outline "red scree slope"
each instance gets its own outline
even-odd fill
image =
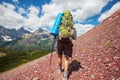
[[[73,42],[74,46],[73,47],[73,54],[72,61],[70,61],[69,72],[70,70],[69,80],[113,80],[120,79],[120,10],[118,10],[111,16],[105,20],[99,25],[86,33],[75,40]],[[50,54],[41,58],[35,60],[31,62],[25,64],[14,69],[0,74],[0,80],[61,80],[62,72],[60,75],[57,71],[57,55],[54,51],[52,57],[51,69],[49,66],[50,60]]]

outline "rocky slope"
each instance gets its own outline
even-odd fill
[[[105,20],[99,25],[86,33],[80,37],[76,40],[73,41],[74,44],[73,49],[73,56],[71,60],[70,58],[70,62],[69,69],[70,73],[69,80],[120,80],[120,39],[120,10],[119,10],[113,14],[113,15]],[[60,75],[57,71],[57,54],[54,52],[51,60],[51,56],[50,54],[42,58],[38,59],[34,61],[21,66],[12,70],[0,74],[0,80],[61,80],[62,72]],[[49,64],[52,59],[51,66]]]

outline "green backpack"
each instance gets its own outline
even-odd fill
[[[73,36],[74,36],[74,32],[75,28],[73,26],[73,18],[71,13],[69,12],[71,11],[65,10],[63,13],[62,20],[61,24],[59,28],[59,37],[62,38],[69,38]]]

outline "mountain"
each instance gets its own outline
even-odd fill
[[[13,39],[17,37],[16,33],[17,33],[15,29],[10,29],[12,30],[2,27],[4,26],[0,26],[0,40],[5,40],[3,39],[7,36],[11,39]]]
[[[105,20],[99,25],[81,36],[76,39],[78,40],[74,40],[73,43],[74,44],[73,49],[73,55],[69,65],[69,79],[72,80],[120,80],[120,10],[119,10],[116,12],[111,16]],[[57,54],[54,52],[52,56],[50,54],[34,61],[21,66],[14,69],[10,71],[0,74],[0,79],[3,80],[9,79],[10,80],[21,80],[25,79],[30,80],[61,80],[61,75],[62,77],[63,73],[59,74],[57,71],[58,67],[57,62]],[[51,64],[50,66],[50,62],[51,60]]]
[[[0,26],[0,41],[11,41],[21,37],[22,35],[26,33],[30,33],[30,32],[26,30],[22,27],[21,28],[17,30],[13,29],[8,29],[2,26]]]
[[[38,30],[37,30],[33,33],[28,34],[28,33],[23,35],[19,40],[19,38],[13,42],[11,42],[13,43],[7,46],[7,47],[15,50],[40,50],[38,49],[45,50],[43,49],[50,50],[51,49],[52,41],[53,39],[49,32],[46,31],[41,29],[40,27]],[[19,31],[22,30],[21,28]]]
[[[28,27],[24,27],[24,29],[32,33],[35,31],[33,29]]]
[[[40,36],[41,39],[45,39],[49,38],[52,39],[52,38],[49,32],[46,31],[40,28],[34,32],[34,35],[39,36]]]
[[[23,34],[27,33],[31,33],[30,32],[26,30],[22,27],[21,28],[17,30],[17,33],[20,35],[17,35],[21,37]]]

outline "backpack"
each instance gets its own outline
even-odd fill
[[[59,36],[60,40],[62,38],[68,38],[72,37],[74,40],[76,37],[76,31],[74,27],[73,26],[73,18],[71,13],[69,12],[71,11],[65,10],[63,13],[61,24],[59,27]]]

